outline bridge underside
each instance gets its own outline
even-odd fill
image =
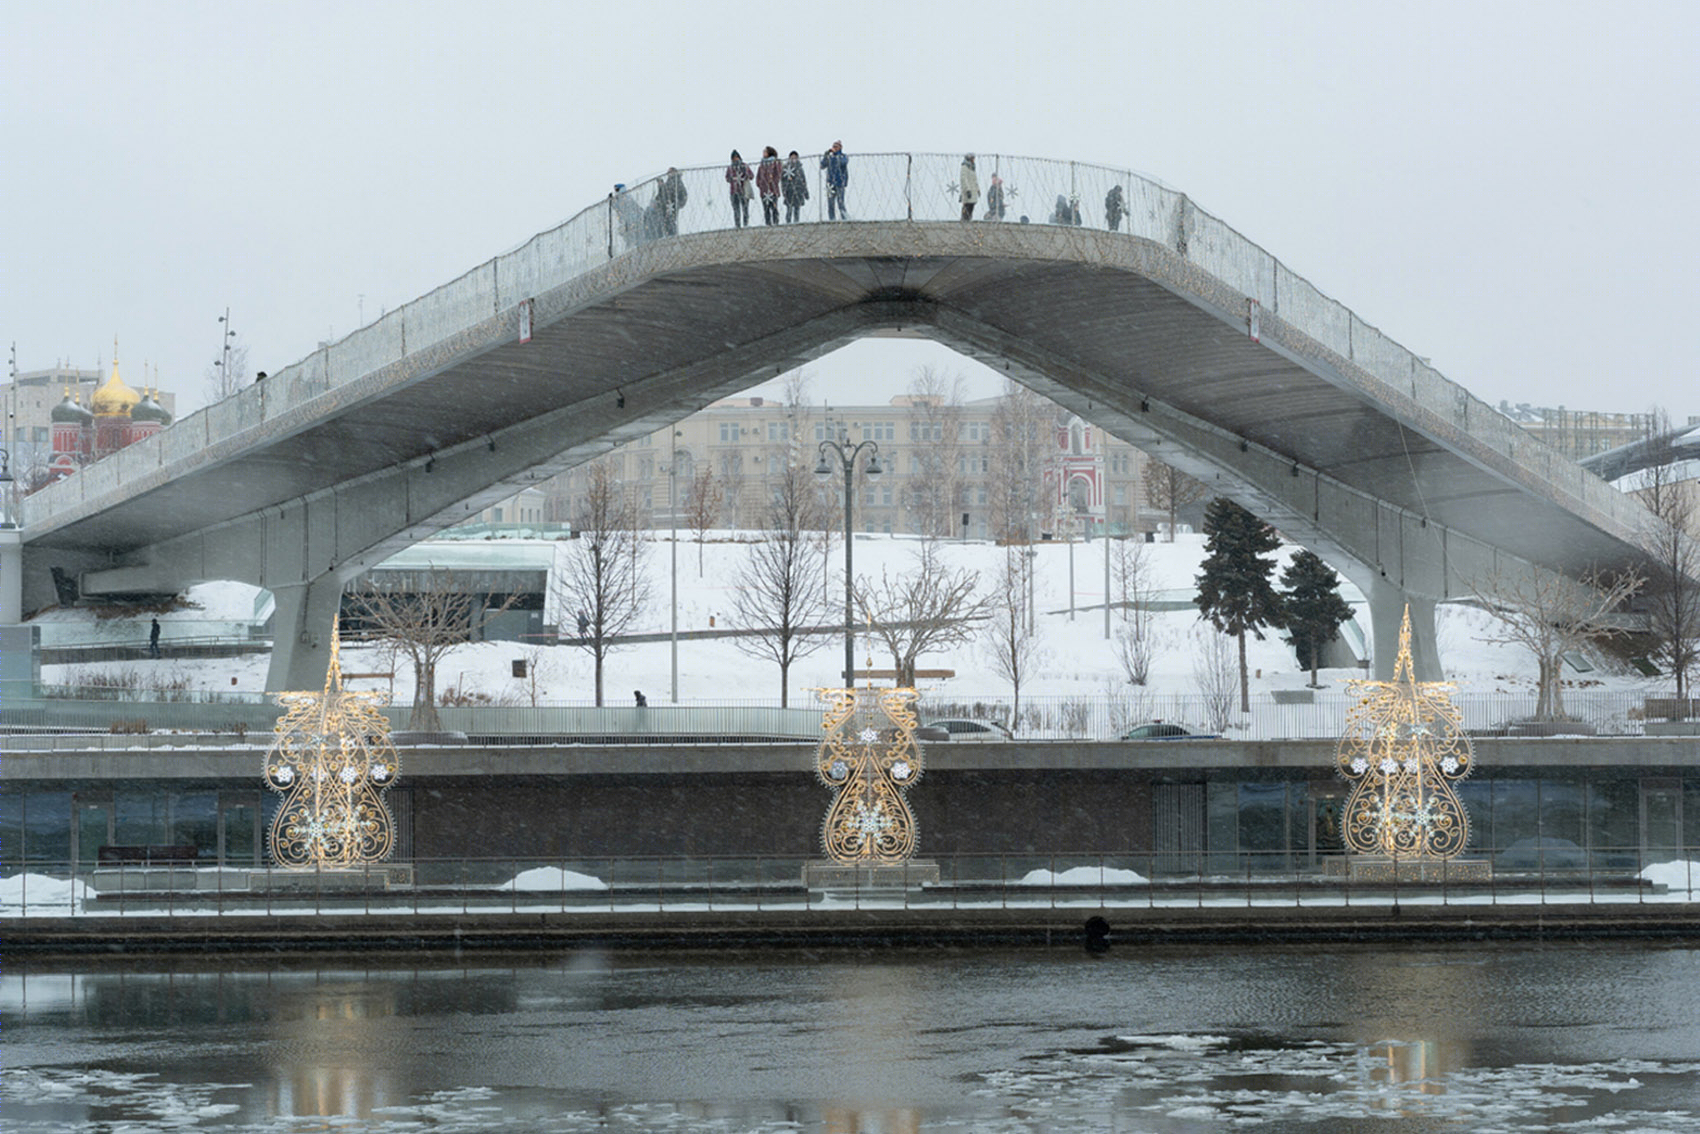
[[[1419,615],[1493,571],[1547,569],[1572,574],[1636,561],[1632,535],[1472,435],[1467,396],[1450,416],[1416,400],[1413,389],[1344,360],[1267,311],[1251,337],[1246,300],[1162,245],[1109,234],[1041,226],[878,223],[798,226],[680,237],[644,246],[534,298],[531,341],[521,344],[516,307],[209,447],[195,467],[166,468],[117,507],[89,507],[29,533],[25,607],[51,603],[50,566],[79,574],[85,594],[173,590],[200,579],[235,578],[270,588],[280,599],[271,688],[314,687],[323,674],[330,617],[343,584],[391,554],[522,488],[867,334],[911,334],[935,338],[1012,375],[1112,433],[1199,477],[1319,553],[1371,596],[1378,640],[1406,598]],[[1435,671],[1432,636],[1419,633],[1420,665]]]

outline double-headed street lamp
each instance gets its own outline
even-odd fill
[[[866,449],[869,455],[865,471],[869,482],[877,480],[884,470],[879,462],[877,442],[867,440],[850,447],[833,440],[825,440],[819,446],[820,457],[814,472],[824,482],[830,479],[833,469],[826,456],[830,449],[839,459],[842,466],[844,494],[845,596],[845,689],[853,688],[855,683],[854,648],[852,513],[854,494],[854,475],[856,459]]]

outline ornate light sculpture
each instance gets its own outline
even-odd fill
[[[841,865],[873,865],[905,863],[916,849],[917,825],[902,792],[921,777],[921,754],[913,735],[917,721],[914,705],[917,694],[913,688],[822,689],[818,692],[827,705],[824,723],[826,734],[817,752],[816,769],[821,783],[837,792],[822,826],[822,845],[827,856]]]
[[[287,692],[277,695],[286,712],[277,722],[263,773],[268,787],[286,795],[269,829],[270,855],[278,865],[295,868],[349,867],[384,861],[393,851],[394,822],[382,795],[399,773],[399,759],[389,737],[389,723],[376,706],[385,696],[375,692],[352,692],[342,689],[338,639],[333,629],[329,669],[323,693]]]
[[[1411,656],[1408,606],[1401,627],[1397,661],[1393,681],[1350,681],[1348,687],[1364,695],[1348,715],[1345,732],[1337,747],[1337,771],[1354,784],[1343,811],[1342,835],[1347,848],[1354,853],[1409,858],[1451,859],[1465,848],[1470,833],[1467,812],[1451,785],[1467,776],[1473,768],[1473,751],[1450,693],[1455,686],[1447,682],[1416,682]]]

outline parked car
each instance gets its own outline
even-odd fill
[[[1120,740],[1177,740],[1200,739],[1220,739],[1219,734],[1196,733],[1181,725],[1162,721],[1152,721],[1135,726],[1121,736]]]
[[[916,733],[918,738],[926,740],[950,740],[992,742],[1003,742],[1013,739],[1009,730],[1002,725],[991,721],[967,719],[942,719],[925,722]]]

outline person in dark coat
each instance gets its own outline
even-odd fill
[[[590,620],[587,614],[582,609],[577,616],[577,620],[578,634],[581,639],[587,637],[590,624]]]
[[[1106,196],[1104,204],[1106,221],[1110,232],[1119,231],[1119,224],[1125,212],[1125,200],[1121,185],[1114,185]]]
[[[766,146],[754,178],[761,204],[765,226],[779,224],[779,203],[781,186],[782,166],[777,150],[771,146]]]
[[[994,173],[985,196],[986,206],[986,220],[999,221],[1004,220],[1006,208],[1004,184],[1000,176]]]
[[[159,658],[161,654],[159,645],[161,630],[157,617],[152,619],[149,637],[149,654],[151,658]]]
[[[676,235],[678,231],[678,216],[687,202],[688,193],[680,171],[675,167],[670,167],[665,175],[661,179],[656,198],[661,210],[663,231],[665,235]]]
[[[828,213],[829,219],[849,219],[845,200],[848,178],[848,155],[843,152],[841,141],[835,141],[819,162],[825,173]]]
[[[641,690],[634,690],[635,707],[642,708],[647,706],[647,698]]]
[[[797,152],[793,150],[789,154],[781,171],[781,192],[785,207],[785,223],[794,223],[799,222],[802,205],[808,200],[810,195],[807,183],[807,175]]]
[[[725,178],[729,187],[734,223],[735,227],[743,227],[748,224],[749,214],[749,202],[753,194],[753,186],[754,174],[737,150],[732,150],[730,163],[725,172]]]
[[[1077,202],[1059,194],[1056,199],[1055,207],[1049,223],[1056,225],[1078,225],[1082,222]]]

